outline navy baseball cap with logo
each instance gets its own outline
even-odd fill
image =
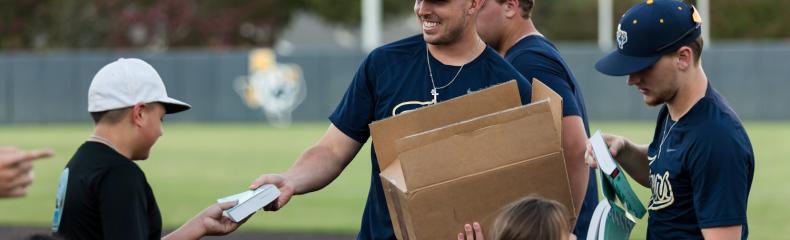
[[[598,61],[595,66],[598,71],[607,75],[618,76],[630,75],[645,69],[656,63],[663,55],[672,52],[685,45],[696,40],[701,34],[702,19],[697,11],[693,6],[677,0],[648,0],[629,9],[623,16],[619,23],[616,39],[618,49]]]

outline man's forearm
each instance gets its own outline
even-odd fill
[[[569,179],[574,206],[575,216],[579,214],[587,192],[588,184],[596,184],[594,183],[588,183],[590,168],[585,164],[584,157],[586,149],[587,137],[582,118],[578,116],[567,116],[562,118],[562,143],[564,151],[566,167]]]
[[[649,162],[647,156],[647,145],[638,145],[633,143],[628,140],[624,139],[625,145],[622,151],[618,153],[616,159],[628,174],[632,178],[641,185],[646,187],[650,187],[649,178]]]
[[[317,145],[310,148],[303,153],[290,169],[282,175],[288,179],[295,191],[295,194],[303,194],[319,190],[331,183],[342,171],[350,161],[352,159],[343,159],[328,148]]]
[[[293,188],[294,194],[302,194],[319,190],[326,186],[336,178],[357,154],[361,148],[364,142],[361,143],[349,137],[331,124],[324,135],[317,144],[307,149],[297,160],[291,168],[281,175],[286,178],[285,183],[289,185]]]
[[[742,229],[743,229],[742,225],[735,225],[731,226],[720,227],[710,228],[702,228],[703,237],[706,239],[719,240],[730,239],[734,240],[741,239],[742,235]]]
[[[566,156],[566,165],[570,183],[572,196],[574,202],[575,214],[578,215],[581,209],[587,191],[589,178],[589,167],[587,167],[583,160],[583,153],[580,161],[576,154],[569,154],[569,156]]]

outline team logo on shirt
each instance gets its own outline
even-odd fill
[[[424,106],[428,106],[434,104],[434,102],[432,101],[408,101],[397,104],[394,108],[393,106],[392,115],[393,116],[394,116],[412,111]]]
[[[393,107],[392,112],[392,116],[394,116],[412,111],[416,110],[421,107],[435,104],[439,103],[437,99],[429,101],[410,101],[402,102]],[[471,88],[467,88],[467,94],[471,94],[484,88],[473,90]]]
[[[67,187],[69,172],[69,168],[65,168],[62,173],[59,182],[56,192],[55,206],[51,228],[52,232],[58,232],[61,220],[65,198]]]
[[[671,184],[669,171],[666,171],[662,174],[659,173],[655,174],[651,174],[649,178],[651,185],[652,195],[650,199],[650,203],[648,207],[649,210],[659,210],[668,207],[674,203],[674,196]]]
[[[617,36],[616,38],[618,43],[618,47],[622,50],[627,42],[628,40],[628,36],[627,32],[621,29],[621,25],[619,23],[618,26]]]
[[[657,156],[648,156],[649,165],[653,165],[652,164],[656,159]]]

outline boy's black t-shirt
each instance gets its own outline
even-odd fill
[[[53,222],[53,230],[60,236],[70,239],[160,239],[162,222],[160,213],[153,193],[142,170],[133,162],[105,144],[88,141],[81,145],[64,170],[65,191],[58,193],[57,199],[64,200],[56,203],[55,218]],[[58,212],[63,213],[58,220]]]

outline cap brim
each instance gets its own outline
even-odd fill
[[[616,50],[615,51],[602,58],[595,64],[595,68],[600,72],[607,75],[616,76],[623,76],[635,73],[645,69],[656,63],[661,57],[660,53],[659,55],[647,57],[638,57],[625,55]]]
[[[168,98],[161,99],[156,101],[161,103],[164,105],[166,114],[171,114],[181,112],[187,110],[191,108],[191,105],[175,99],[167,97]]]

